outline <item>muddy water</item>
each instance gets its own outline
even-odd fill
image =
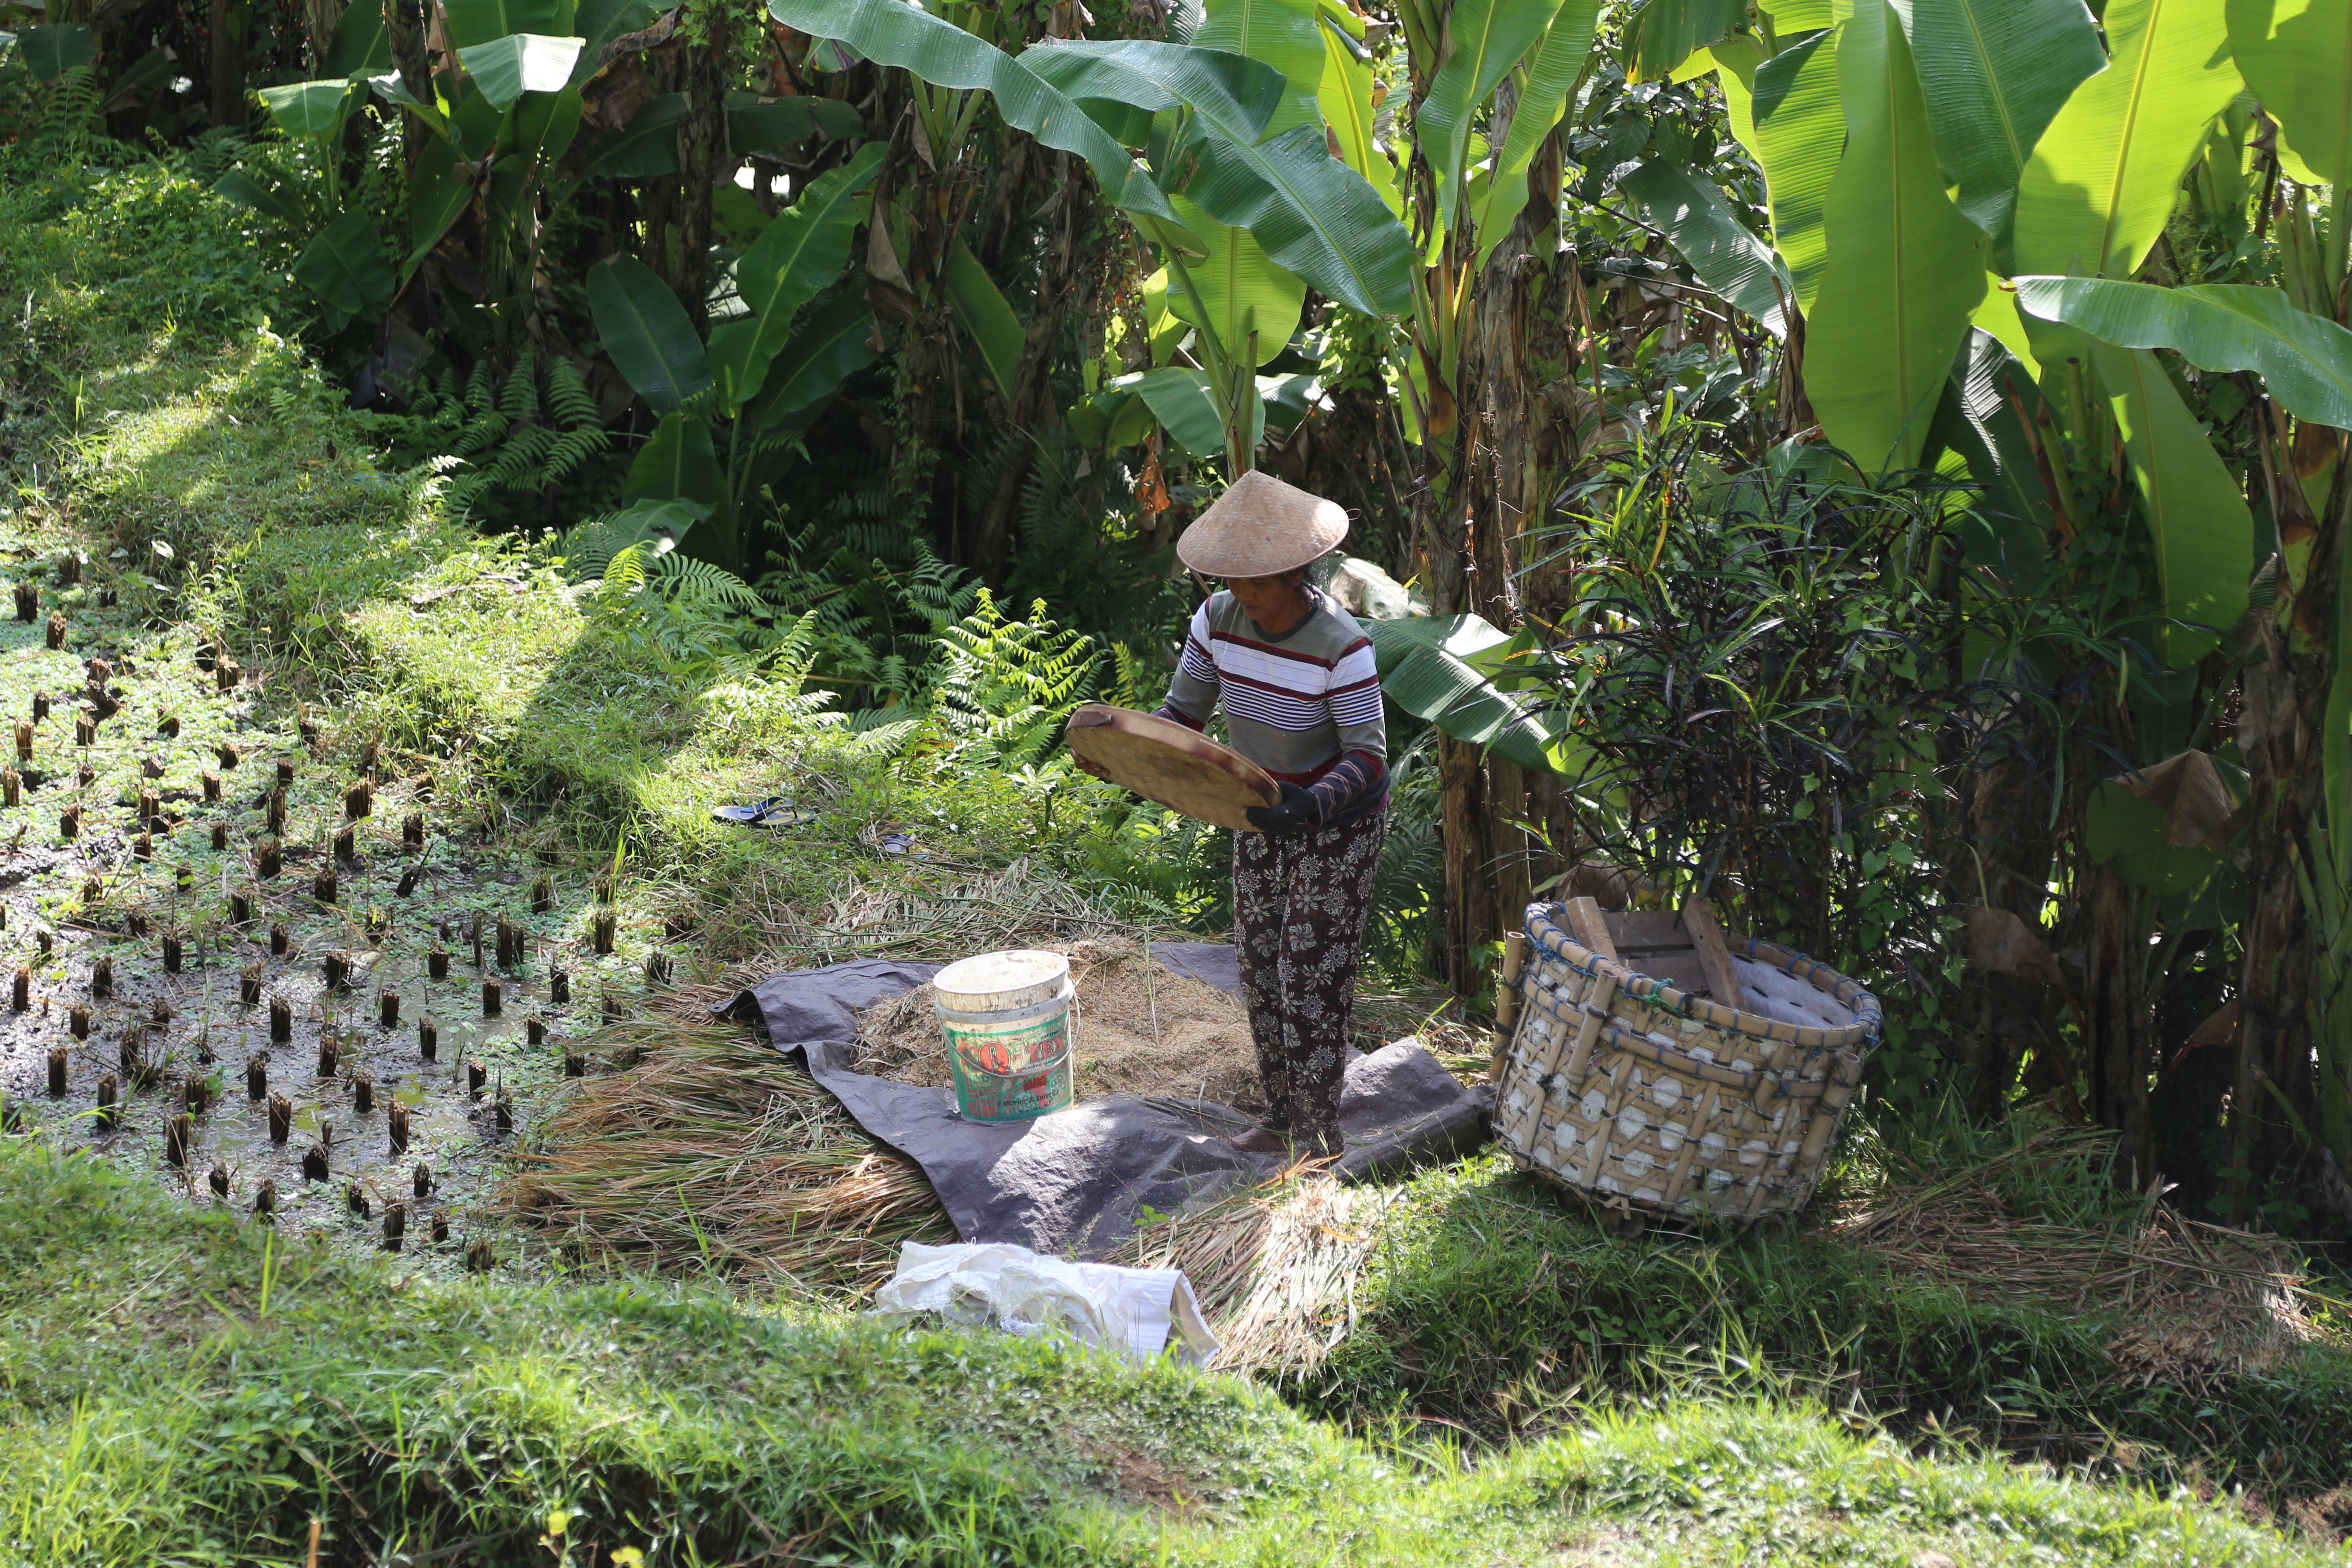
[[[200,1203],[226,1202],[248,1210],[263,1179],[275,1180],[278,1224],[355,1233],[364,1226],[349,1203],[353,1183],[367,1195],[374,1226],[389,1203],[408,1204],[410,1246],[429,1242],[432,1211],[446,1208],[462,1241],[466,1205],[563,1079],[563,1050],[593,1022],[595,992],[575,987],[571,1005],[552,1002],[547,953],[501,971],[488,938],[479,967],[464,935],[477,910],[514,900],[520,891],[456,875],[421,883],[409,900],[393,900],[381,933],[325,931],[300,863],[289,861],[288,893],[268,900],[248,930],[221,929],[184,949],[182,973],[165,973],[160,941],[70,926],[56,928],[51,955],[34,960],[33,1005],[23,1013],[0,1009],[0,1089],[60,1141],[148,1170]],[[186,1085],[210,1089],[210,1108],[193,1114],[194,1143],[184,1173],[164,1163],[164,1121],[185,1105]],[[122,1061],[124,1035],[144,1030],[143,1059],[154,1065],[152,1086],[139,1089]],[[101,1127],[95,1108],[100,1077],[111,1072],[123,1097],[117,1131]],[[269,1137],[268,1093],[292,1102],[291,1130],[282,1142]],[[444,929],[453,939],[446,979],[432,983],[425,958]],[[58,1044],[69,1048],[63,1094],[50,1093],[48,1053]],[[330,952],[350,959],[346,985],[330,992],[323,969]],[[282,956],[270,953],[270,919],[301,929]],[[112,996],[92,996],[91,972],[100,956],[111,960]],[[306,1180],[303,1157],[317,1144],[328,1152],[328,1180]],[[391,1106],[409,1110],[406,1150],[393,1149]],[[345,868],[338,892],[390,894]],[[287,1004],[289,1040],[272,1041],[271,1002]],[[260,1002],[241,1004],[243,972],[258,965]],[[217,1200],[206,1179],[216,1164],[226,1167],[232,1193]],[[266,1076],[265,1098],[250,1098],[247,1067],[258,1060]],[[500,1013],[483,1015],[483,980],[500,984]],[[383,1026],[381,993],[400,994],[399,1022]],[[496,1107],[501,1090],[510,1097],[514,1131],[499,1131]],[[89,1010],[89,1037],[72,1037],[69,1008]],[[430,1021],[437,1037],[433,1059],[424,1056],[419,1025]],[[338,1043],[332,1073],[321,1073],[320,1040]],[[417,1199],[414,1174],[420,1163],[430,1173],[427,1196]],[[372,1084],[371,1107],[358,1108],[361,1074]],[[542,1022],[542,1044],[530,1045],[528,1019]],[[469,1087],[471,1064],[483,1068],[483,1087]],[[25,921],[12,903],[11,929]]]
[[[299,710],[272,701],[252,670],[225,687],[187,628],[140,629],[85,604],[79,589],[56,597],[75,614],[68,648],[43,647],[40,627],[0,621],[0,757],[19,773],[19,801],[0,810],[0,1083],[15,1114],[62,1145],[143,1171],[192,1202],[250,1211],[262,1181],[275,1181],[278,1225],[370,1242],[389,1203],[407,1205],[407,1252],[450,1258],[467,1237],[469,1204],[565,1083],[564,1053],[595,1027],[605,990],[635,991],[636,954],[596,960],[584,948],[591,910],[587,886],[443,813],[429,757],[397,756],[319,714],[313,733],[298,732]],[[265,1099],[248,1098],[246,1067],[256,1058],[294,1110],[289,1137],[271,1141]],[[192,1113],[193,1145],[184,1169],[166,1162],[166,1121],[209,1088],[212,1104]],[[496,922],[502,915],[524,934],[522,956],[502,968],[496,960]],[[100,1079],[110,1072],[122,1099],[111,1131],[94,1114]],[[390,1106],[410,1108],[408,1147],[393,1152]],[[573,977],[569,1005],[550,997],[551,971],[561,965]],[[327,1153],[328,1179],[306,1180],[303,1157],[317,1144]],[[329,954],[349,958],[348,983],[331,992],[324,970]],[[429,1237],[435,1211],[451,1211],[452,1238],[436,1249]],[[110,660],[102,701],[83,661],[95,653]],[[416,1025],[429,1017],[439,1034],[434,1059],[423,1056]],[[450,954],[445,980],[428,981],[426,955],[437,946]],[[125,1067],[124,1036],[142,1029],[140,1073]],[[282,839],[282,868],[264,878],[262,846]],[[533,914],[531,883],[550,876],[550,912]],[[50,1092],[49,1055],[66,1047],[63,1090]],[[271,1002],[286,1005],[289,1039],[271,1040]],[[380,1024],[383,991],[400,993],[399,1024]],[[241,974],[257,965],[260,1000],[241,1002]],[[484,1015],[483,981],[500,984],[499,1013]],[[513,1132],[497,1126],[499,1090],[510,1096]],[[228,1175],[229,1194],[216,1198],[206,1180],[217,1164]],[[18,964],[26,970],[26,1006],[8,994]],[[339,1043],[332,1071],[320,1072],[321,1037]],[[167,973],[165,940],[181,943],[180,972]],[[373,1080],[373,1106],[358,1109],[359,1075]],[[20,718],[31,726],[29,757],[12,732]],[[346,801],[362,778],[373,781],[373,800]],[[362,1222],[350,1202],[354,1184],[373,1213]],[[312,879],[335,868],[331,902]],[[72,1033],[74,1008],[87,1010],[87,1037]],[[249,919],[236,921],[234,894],[251,900]],[[421,818],[421,845],[406,841],[410,816]],[[426,1197],[415,1194],[419,1163],[430,1176]],[[111,966],[110,989],[94,983],[101,961]],[[477,1092],[466,1070],[474,1062],[488,1080]],[[543,1026],[542,1044],[526,1038],[534,1015]]]

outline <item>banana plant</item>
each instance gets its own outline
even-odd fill
[[[2084,331],[2035,313],[2011,277],[2133,278],[2164,228],[2186,176],[2240,86],[2220,5],[2117,0],[2099,27],[2077,0],[1853,1],[1786,0],[1759,12],[1759,26],[1686,49],[1710,27],[1643,28],[1643,68],[1656,74],[1712,68],[1727,100],[1732,127],[1767,179],[1769,248],[1669,170],[1646,168],[1626,183],[1703,279],[1777,334],[1802,324],[1802,384],[1824,437],[1870,474],[1935,465],[1949,447],[1936,433],[1979,416],[1971,465],[1979,484],[2003,486],[2035,465],[2016,430],[1988,445],[1989,402],[1969,399],[1968,366],[1985,363],[1990,340],[2085,454],[2107,440],[2126,451],[2162,583],[2165,658],[2182,666],[2201,657],[2242,610],[2252,515],[2210,446],[2181,438],[2196,421],[2140,342],[2094,347]],[[2084,499],[2060,460],[2051,510],[2073,521]],[[2074,429],[2077,408],[2101,430]]]
[[[261,89],[260,98],[280,132],[305,148],[310,180],[280,180],[234,170],[215,186],[219,193],[313,234],[295,273],[323,301],[331,325],[380,319],[425,261],[470,212],[478,228],[474,259],[499,331],[521,324],[505,318],[530,310],[542,229],[540,216],[588,180],[674,174],[682,95],[659,95],[641,106],[620,131],[583,133],[584,89],[599,71],[606,45],[654,19],[655,0],[453,0],[443,7],[446,67],[416,89],[394,68],[380,8],[356,5],[346,12],[316,79]],[[408,176],[407,233],[391,249],[364,216],[345,211],[341,147],[347,124],[371,97],[423,127],[427,136]],[[863,131],[855,110],[826,100],[765,101],[738,94],[726,106],[730,139],[741,153],[796,142],[818,130],[847,139]]]
[[[714,312],[708,339],[698,336],[687,310],[667,284],[641,262],[621,256],[599,264],[588,275],[587,297],[606,353],[659,420],[623,481],[623,500],[633,503],[681,501],[704,509],[687,534],[688,551],[733,572],[744,564],[740,521],[751,491],[778,468],[782,451],[821,402],[873,358],[871,310],[856,289],[837,288],[884,155],[882,144],[869,142],[848,163],[811,182],[797,203],[767,223],[735,265],[732,313]]]
[[[1260,5],[1246,18],[1217,6],[1194,44],[1064,41],[1012,55],[940,16],[891,0],[772,0],[771,14],[789,26],[842,42],[877,63],[906,68],[923,86],[917,101],[929,137],[966,132],[980,92],[992,94],[1004,120],[1052,147],[1087,158],[1107,199],[1128,216],[1161,258],[1170,312],[1192,331],[1190,363],[1166,361],[1092,411],[1097,430],[1132,430],[1139,404],[1190,449],[1200,451],[1203,407],[1214,415],[1229,471],[1250,468],[1265,416],[1256,370],[1289,343],[1307,287],[1370,314],[1401,311],[1410,300],[1411,242],[1388,195],[1351,163],[1333,159],[1322,109],[1328,48],[1316,9]],[[1371,106],[1368,73],[1360,114],[1348,91],[1336,96],[1358,146],[1369,149]],[[959,310],[987,354],[987,336],[969,306]],[[1290,71],[1252,57],[1270,49]],[[1223,41],[1254,52],[1205,46]]]
[[[1766,1],[1754,31],[1705,44],[1696,32],[1641,28],[1647,70],[1715,69],[1737,133],[1766,176],[1773,271],[1661,173],[1643,196],[1693,267],[1758,319],[1766,280],[1790,327],[1802,323],[1802,383],[1826,437],[1873,473],[1928,463],[1973,477],[1994,505],[2049,526],[2058,552],[2100,516],[2144,529],[2159,582],[2151,609],[2161,660],[2183,671],[2219,647],[2248,612],[2256,499],[2275,525],[2279,545],[2260,678],[2248,677],[2240,737],[2251,774],[2244,1024],[2231,1127],[2239,1214],[2251,1214],[2257,1175],[2293,1168],[2315,1142],[2341,1171],[2352,1169],[2352,1001],[2342,907],[2352,810],[2352,595],[2344,581],[2345,432],[2352,427],[2352,335],[2343,325],[2352,236],[2342,196],[2352,174],[2352,16],[2337,0],[2111,0],[2096,23],[2078,0]],[[2280,235],[2281,286],[2179,283],[2176,255],[2155,256],[2186,195],[2193,211],[2252,201]],[[2183,366],[2262,390],[2258,466],[2243,477],[2225,465],[2181,393]],[[2250,141],[2266,121],[2272,183],[2259,193],[2243,173]]]

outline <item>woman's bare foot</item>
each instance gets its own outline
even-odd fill
[[[1282,1154],[1289,1152],[1289,1143],[1282,1136],[1262,1128],[1255,1128],[1245,1132],[1229,1137],[1226,1141],[1236,1149],[1245,1152],[1264,1154]]]

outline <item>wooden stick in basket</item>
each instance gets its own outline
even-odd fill
[[[1567,900],[1565,906],[1569,924],[1580,944],[1594,953],[1613,963],[1621,962],[1599,905],[1593,898],[1586,896]]]
[[[1700,895],[1685,902],[1681,918],[1707,978],[1714,1002],[1734,1009],[1745,1009],[1746,1003],[1724,938],[1707,900]]]

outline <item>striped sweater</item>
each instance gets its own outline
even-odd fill
[[[1278,637],[1263,633],[1229,591],[1213,595],[1195,613],[1160,715],[1201,731],[1222,700],[1231,744],[1278,781],[1304,785],[1316,798],[1319,824],[1328,826],[1356,819],[1383,805],[1387,797],[1385,721],[1372,647],[1358,624],[1328,596],[1309,588],[1314,605],[1300,624]]]

